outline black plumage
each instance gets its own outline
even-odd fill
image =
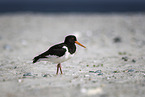
[[[44,58],[49,58],[45,56],[51,55],[55,55],[59,57],[63,56],[65,54],[66,50],[65,48],[61,48],[64,46],[64,43],[60,43],[62,44],[58,44],[53,46],[45,52],[37,56],[33,59],[33,63],[36,63],[39,59]]]
[[[49,58],[45,56],[51,55],[55,55],[59,57],[63,56],[65,54],[66,50],[66,49],[62,47],[66,46],[68,48],[68,52],[71,54],[75,53],[76,49],[75,43],[76,39],[76,37],[72,35],[68,36],[67,36],[64,42],[65,43],[61,43],[53,46],[45,52],[37,56],[33,59],[33,63],[36,63],[39,59],[44,58]]]

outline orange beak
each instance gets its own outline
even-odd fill
[[[85,48],[86,48],[86,47],[77,41],[75,41],[75,43]]]

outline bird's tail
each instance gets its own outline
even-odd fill
[[[33,59],[33,63],[36,63],[39,59],[41,57],[37,56]]]

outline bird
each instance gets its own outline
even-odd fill
[[[57,63],[57,69],[56,74],[57,76],[59,72],[59,68],[62,75],[63,74],[61,66],[61,62],[62,63],[72,58],[74,55],[76,51],[76,47],[75,43],[85,48],[86,48],[85,46],[78,42],[76,37],[73,35],[68,35],[67,37],[66,35],[64,42],[63,42],[59,44],[57,44],[51,47],[46,51],[39,55],[33,58],[33,63],[35,63],[41,61],[47,61],[55,63]]]

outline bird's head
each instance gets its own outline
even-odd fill
[[[87,48],[85,46],[78,42],[75,36],[73,35],[68,35],[70,36],[66,36],[64,43],[69,44],[75,44],[75,43],[85,48]]]

